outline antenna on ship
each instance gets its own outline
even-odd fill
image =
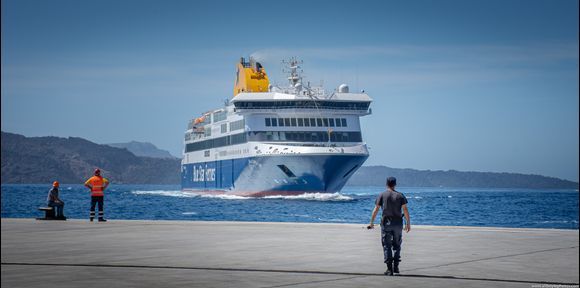
[[[307,96],[312,99],[315,106],[316,110],[321,117],[323,117],[322,113],[317,101],[318,99],[314,94],[310,86],[310,81],[306,87],[303,87],[302,83],[302,77],[300,73],[304,73],[300,65],[304,62],[301,60],[297,60],[296,57],[292,57],[288,60],[284,60],[280,61],[286,66],[286,69],[282,69],[283,73],[287,73],[290,75],[286,78],[289,80],[290,86],[294,88],[297,94],[304,88],[305,88]],[[328,145],[330,146],[331,141],[331,137],[333,130],[329,127],[327,130]],[[300,72],[297,71],[300,69]]]
[[[304,71],[297,72],[299,71],[297,70],[301,68],[300,64],[304,63],[303,62],[302,60],[297,60],[297,58],[293,56],[288,60],[282,60],[282,64],[286,65],[286,69],[283,69],[283,73],[287,73],[290,75],[286,78],[290,81],[289,82],[292,87],[296,87],[299,82],[301,85],[302,78],[300,74]]]

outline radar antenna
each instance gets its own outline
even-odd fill
[[[282,60],[282,64],[285,65],[285,69],[283,69],[283,73],[287,73],[290,75],[286,78],[290,81],[289,82],[292,87],[296,87],[296,85],[302,81],[302,76],[299,74],[303,72],[300,65],[304,62],[301,60],[297,60],[297,58],[296,57],[292,57],[288,60]]]

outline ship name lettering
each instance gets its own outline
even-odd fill
[[[201,166],[193,166],[193,182],[194,182],[215,181],[215,177],[216,171],[215,173],[215,168],[204,168],[204,167],[200,165]]]

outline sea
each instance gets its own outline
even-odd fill
[[[356,223],[362,226],[369,222],[375,199],[385,187],[345,187],[339,194],[311,193],[295,196],[271,196],[258,198],[229,195],[208,195],[181,191],[178,185],[113,185],[106,190],[105,203],[105,215],[106,219],[209,221],[254,221],[277,222],[340,223]],[[407,197],[412,224],[418,225],[538,228],[579,229],[579,194],[577,189],[562,190],[451,188],[427,188],[400,187],[396,188]],[[37,218],[44,214],[36,208],[45,205],[46,197],[51,185],[1,185],[1,218]],[[68,218],[79,219],[89,219],[90,193],[83,185],[65,185],[61,184],[60,197],[65,203],[65,214]]]

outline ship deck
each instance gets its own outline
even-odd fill
[[[140,221],[115,220],[104,223],[90,223],[85,220],[51,221],[38,221],[31,219],[5,219],[1,220],[1,285],[5,287],[291,287],[555,287],[550,284],[579,284],[579,230],[413,226],[413,230],[404,236],[401,276],[385,277],[378,229],[366,231],[361,224],[325,224],[234,222]]]

